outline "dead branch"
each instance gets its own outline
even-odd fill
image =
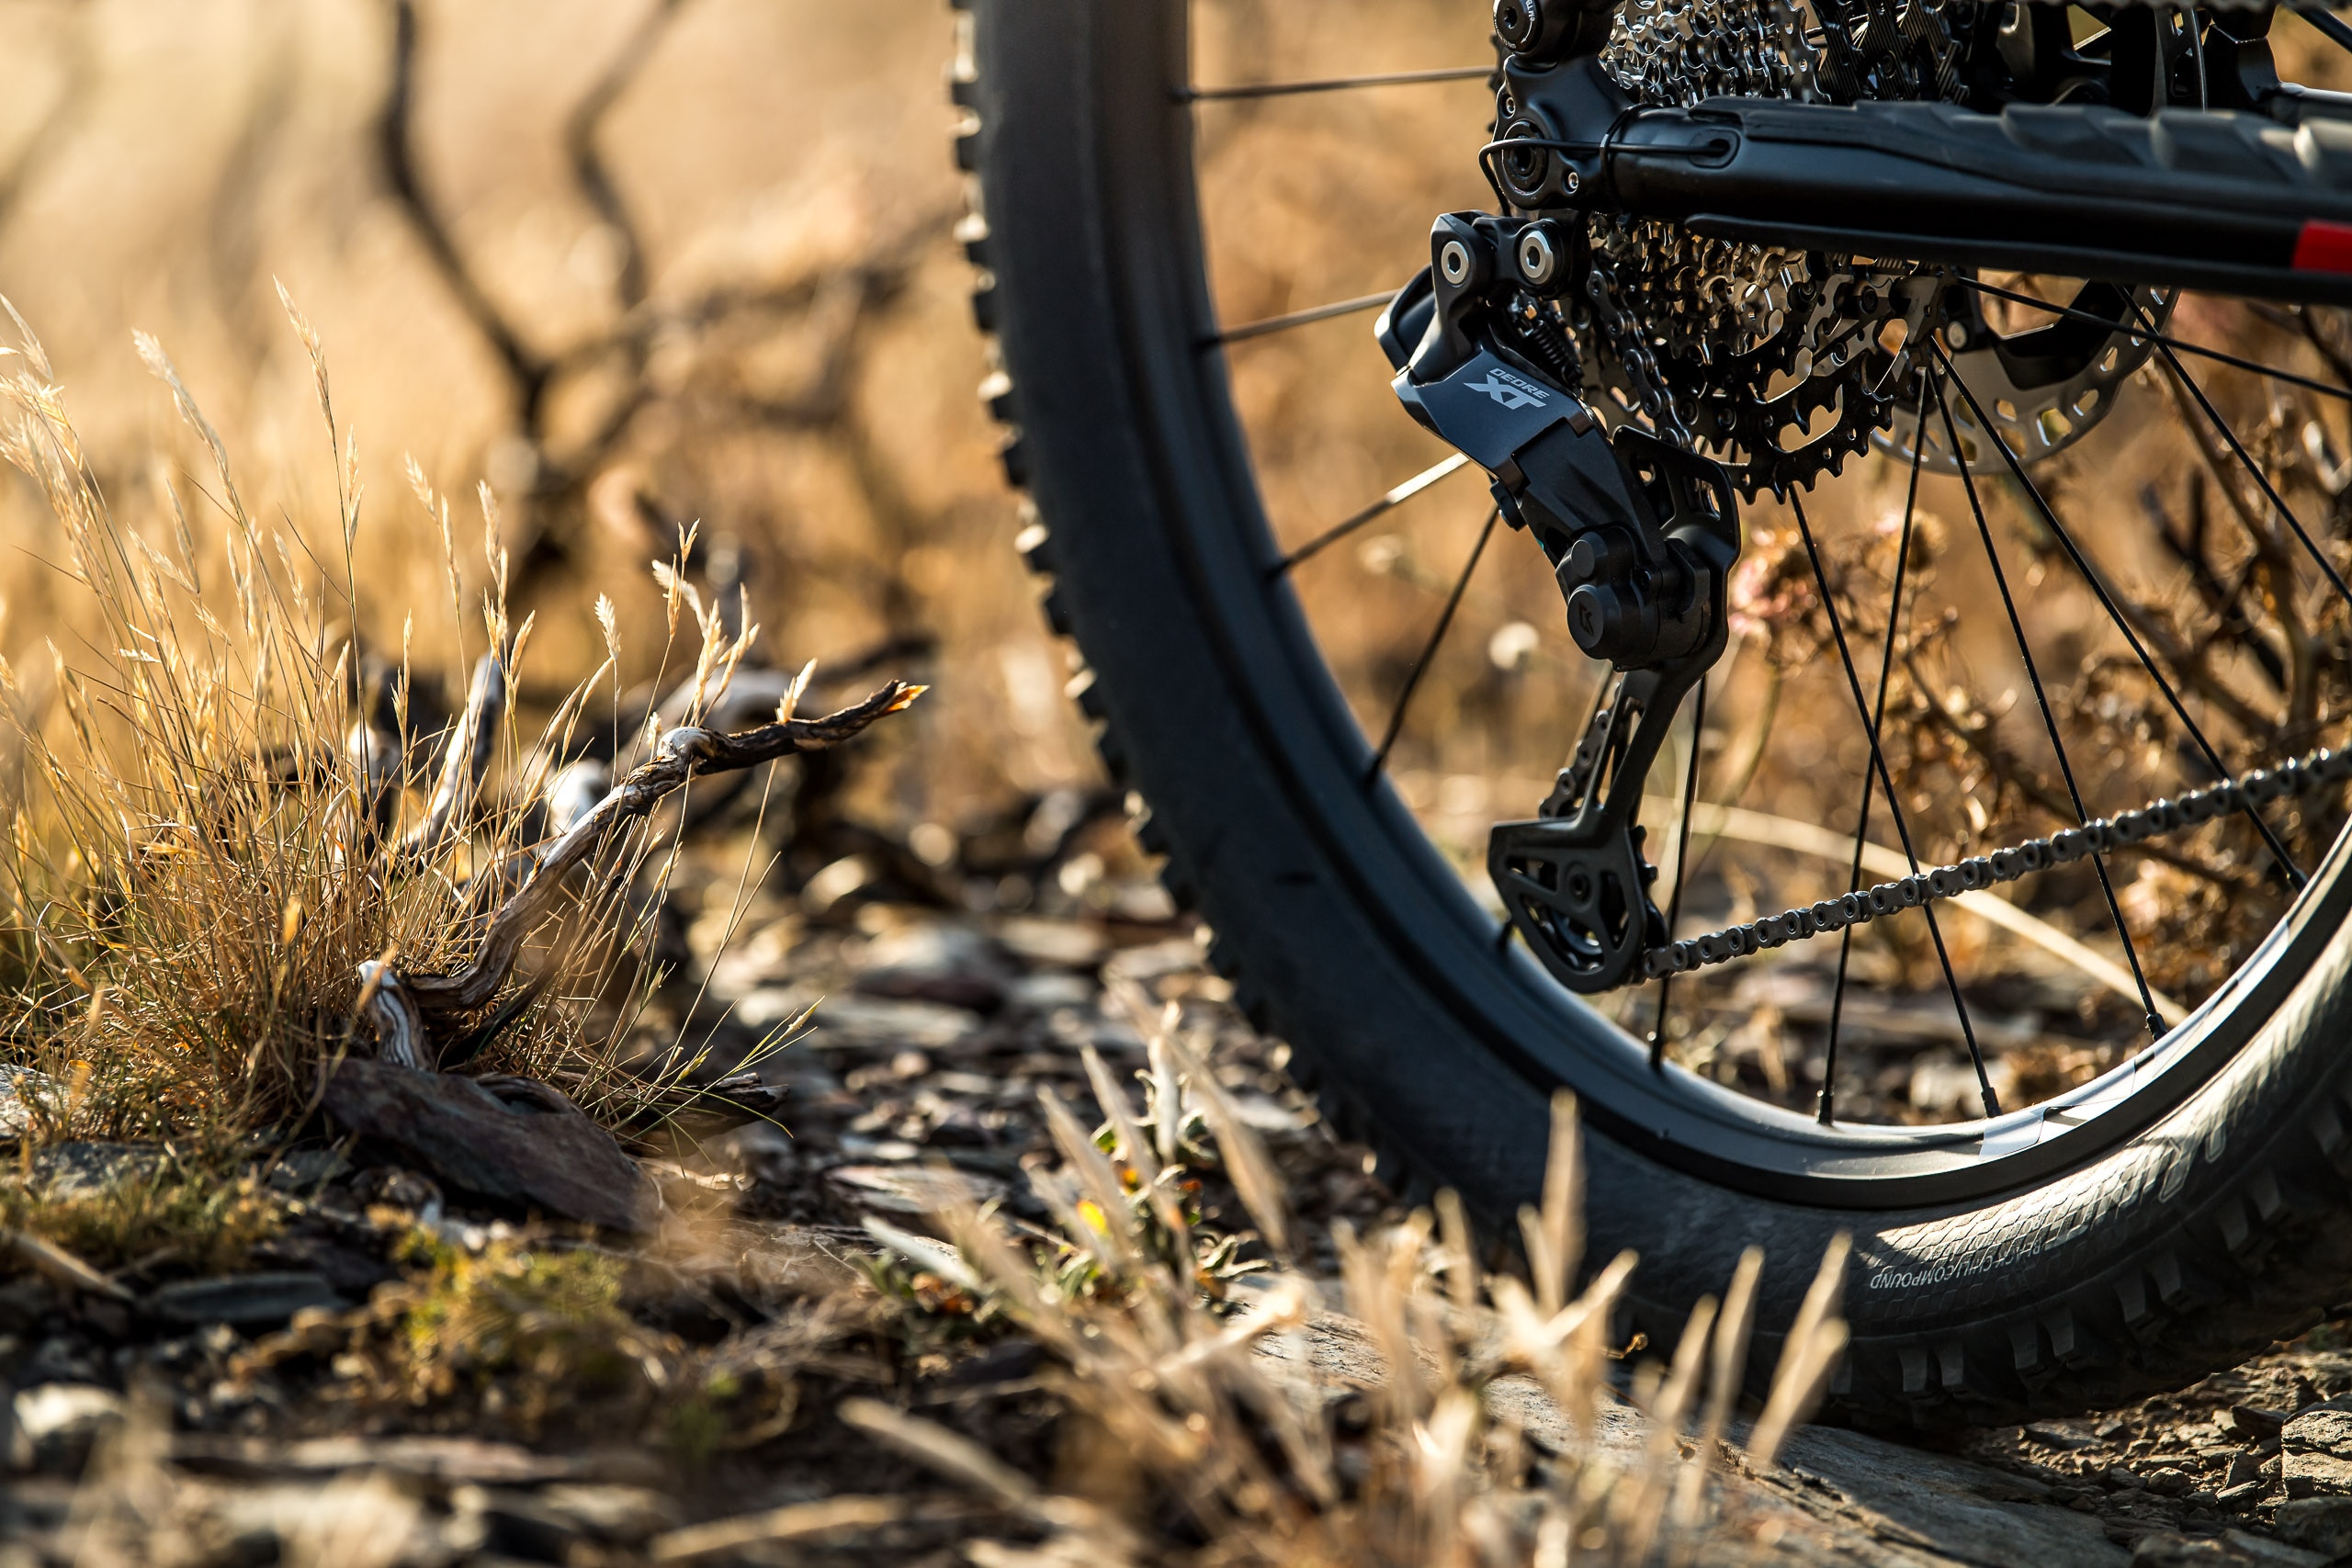
[[[634,219],[605,164],[597,140],[605,118],[626,93],[652,54],[661,38],[683,6],[684,0],[656,0],[622,49],[614,55],[605,71],[576,104],[565,122],[563,140],[576,184],[623,247],[616,285],[624,306],[633,308],[646,299],[644,245]]]
[[[399,860],[422,860],[437,851],[452,830],[469,821],[474,800],[491,761],[508,694],[505,669],[497,653],[486,653],[478,662],[469,687],[467,706],[447,739],[440,773],[425,816],[403,840],[398,850]]]
[[[551,363],[528,346],[493,301],[463,258],[444,219],[424,190],[416,160],[413,131],[419,28],[414,0],[395,0],[390,80],[378,127],[379,152],[388,184],[446,285],[505,367],[516,387],[524,424],[535,429],[551,375]]]
[[[369,999],[378,1004],[389,990],[394,1006],[410,1001],[422,1020],[444,1018],[478,1010],[491,1000],[512,971],[525,936],[548,914],[568,874],[586,863],[616,828],[648,814],[692,778],[749,768],[797,753],[827,750],[855,737],[879,719],[906,707],[926,689],[893,680],[856,705],[822,717],[805,720],[787,716],[752,730],[731,734],[692,726],[673,729],[662,738],[651,760],[634,770],[547,848],[520,886],[492,918],[474,961],[453,975],[389,975]],[[395,1039],[405,1021],[370,1012],[380,1043],[389,1026]]]

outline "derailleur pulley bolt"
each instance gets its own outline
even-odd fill
[[[1944,334],[1947,343],[1952,349],[1962,349],[1968,344],[1970,333],[1966,324],[1954,321],[1946,327]]]
[[[1517,258],[1521,274],[1527,283],[1539,288],[1548,286],[1557,275],[1559,261],[1558,254],[1548,235],[1540,228],[1531,227],[1522,233],[1517,247]]]

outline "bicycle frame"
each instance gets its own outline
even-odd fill
[[[1713,98],[1689,108],[1634,107],[1589,54],[1542,69],[1514,57],[1504,74],[1519,118],[1488,151],[1498,189],[1521,209],[1602,210],[1674,221],[1701,235],[1874,257],[2203,288],[2315,302],[2352,303],[2352,98],[2278,87],[2253,108],[2160,108],[2146,117],[2106,105],[2011,105],[1996,115],[1947,104],[1872,102],[1848,107],[1775,100]]]

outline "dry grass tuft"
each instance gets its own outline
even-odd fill
[[[288,304],[311,359],[337,481],[336,558],[322,559],[295,526],[266,525],[246,509],[221,442],[158,344],[141,337],[141,356],[165,384],[209,471],[158,484],[165,525],[153,539],[118,520],[85,457],[40,345],[28,330],[0,361],[0,451],[37,483],[62,526],[71,639],[39,674],[0,666],[10,765],[0,787],[0,989],[9,1063],[35,1070],[18,1085],[29,1138],[167,1138],[217,1152],[262,1129],[291,1130],[314,1110],[321,1065],[371,1042],[352,1029],[369,961],[426,976],[461,967],[545,829],[551,774],[619,650],[564,699],[537,737],[521,735],[510,703],[480,732],[427,717],[426,691],[472,664],[474,684],[515,691],[533,626],[509,625],[497,505],[485,486],[478,501],[489,585],[477,606],[481,630],[430,666],[404,631],[397,655],[373,652],[353,628],[368,624],[353,559],[362,519],[355,443],[338,427],[318,338]],[[652,911],[634,889],[653,837],[639,823],[616,833],[531,931],[521,963],[469,1021],[500,1028],[470,1066],[554,1080],[593,1112],[615,1121],[644,1110],[660,1090],[620,1071],[616,1048],[650,977],[635,959]],[[748,646],[698,603],[694,710],[716,699]],[[412,464],[415,491],[438,534],[453,600],[460,600],[457,539],[467,530]]]
[[[1747,1369],[1759,1253],[1749,1252],[1719,1302],[1699,1303],[1668,1364],[1643,1364],[1630,1381],[1646,1435],[1611,1421],[1614,1314],[1635,1259],[1621,1255],[1574,1296],[1580,1198],[1574,1102],[1560,1098],[1544,1205],[1522,1215],[1533,1283],[1481,1271],[1460,1204],[1449,1194],[1395,1231],[1339,1238],[1347,1322],[1326,1314],[1317,1282],[1281,1269],[1236,1287],[1235,1241],[1193,1229],[1170,1134],[1204,1114],[1216,1138],[1198,1156],[1222,1166],[1271,1242],[1285,1223],[1253,1174],[1272,1168],[1246,1123],[1217,1112],[1213,1077],[1147,1015],[1154,1066],[1140,1111],[1099,1064],[1089,1063],[1108,1122],[1091,1137],[1053,1100],[1046,1107],[1064,1166],[1031,1172],[1057,1233],[1015,1228],[990,1209],[959,1202],[939,1217],[952,1246],[876,1224],[876,1235],[965,1320],[1001,1318],[1037,1341],[1065,1371],[1052,1383],[1074,1433],[1062,1448],[1072,1459],[1048,1486],[1013,1471],[967,1437],[871,1399],[844,1404],[842,1420],[1019,1518],[1042,1545],[974,1548],[975,1562],[1124,1563],[1168,1559],[1292,1564],[1635,1563],[1684,1560],[1704,1532],[1732,1528],[1709,1493]],[[1842,1242],[1824,1260],[1744,1452],[1747,1465],[1768,1467],[1790,1427],[1820,1399],[1847,1338],[1836,1309],[1846,1262]],[[1531,1379],[1558,1414],[1528,1418]],[[1361,1336],[1370,1358],[1345,1352]]]

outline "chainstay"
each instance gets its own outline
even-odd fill
[[[1860,925],[1938,901],[2009,883],[2030,874],[2120,849],[2352,780],[2352,751],[2322,749],[2268,770],[2256,770],[2243,776],[1980,856],[1919,872],[1843,896],[1650,949],[1644,954],[1644,975],[1653,979],[1690,971]]]

